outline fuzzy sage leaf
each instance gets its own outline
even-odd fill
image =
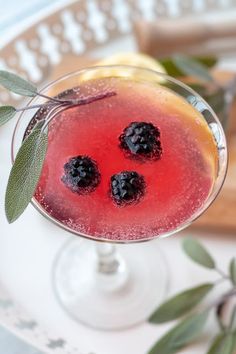
[[[213,79],[208,70],[207,67],[198,61],[192,58],[187,57],[182,55],[175,55],[172,60],[177,68],[186,75],[188,76],[188,75],[196,77],[202,80],[202,81],[213,82]]]
[[[8,221],[10,223],[14,222],[24,211],[31,200],[36,188],[41,172],[47,148],[47,134],[39,129],[35,129],[25,140],[21,146],[17,155],[9,177],[6,193],[5,202],[5,210]]]
[[[32,84],[23,79],[17,75],[7,71],[0,70],[0,85],[12,92],[13,92],[20,95],[25,96],[33,97],[37,95],[37,88]]]
[[[213,288],[215,284],[203,284],[203,285],[187,290],[173,297],[169,300],[164,303],[153,313],[149,319],[149,322],[154,323],[162,323],[170,321],[176,319],[181,316],[185,314],[192,309],[203,300],[203,299]]]
[[[172,354],[176,353],[196,339],[202,331],[207,321],[208,315],[208,311],[199,314],[195,314],[190,316],[182,321],[172,329],[157,342],[151,349],[147,354]]]
[[[185,76],[185,74],[180,68],[176,66],[174,60],[170,57],[166,57],[168,58],[159,59],[159,62],[163,65],[166,70],[168,74],[168,75],[176,77],[183,76]],[[209,70],[211,68],[217,63],[217,58],[211,56],[207,57],[203,56],[205,57],[187,57],[191,60],[197,61],[199,63],[203,65]]]
[[[216,353],[220,354],[220,349],[222,341],[223,343],[224,338],[224,334],[221,333],[215,337],[212,342],[208,351],[207,350],[207,354],[218,354]]]
[[[206,249],[202,246],[200,242],[195,239],[188,238],[183,241],[183,248],[186,254],[195,262],[205,267],[210,269],[214,269],[215,267],[215,263],[213,259]]]
[[[233,284],[234,285],[236,285],[236,258],[233,258],[230,263],[230,277]]]
[[[235,347],[234,334],[232,333],[224,333],[218,335],[213,342],[207,354],[233,354],[234,352]]]
[[[13,118],[16,112],[16,109],[12,106],[1,106],[0,109],[0,126],[4,125],[6,123]]]

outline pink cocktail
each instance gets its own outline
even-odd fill
[[[159,241],[140,243],[143,241],[170,235],[189,225],[208,207],[217,195],[224,181],[227,163],[227,151],[223,130],[213,111],[200,96],[183,84],[167,76],[153,71],[125,66],[121,67],[92,68],[68,75],[45,88],[43,93],[60,97],[86,99],[99,95],[108,97],[87,104],[63,109],[37,111],[33,116],[28,112],[24,113],[18,123],[13,144],[13,154],[15,154],[25,135],[38,120],[45,119],[49,139],[47,153],[39,183],[32,203],[42,214],[62,228],[84,238],[107,242],[97,244],[96,249],[90,241],[75,237],[61,250],[54,264],[53,272],[54,286],[58,299],[67,312],[76,319],[92,326],[105,329],[123,328],[137,323],[146,319],[164,298],[167,286],[166,263],[158,248]],[[119,245],[116,250],[114,243],[133,243],[133,245]],[[32,101],[43,100],[37,98]]]
[[[87,105],[70,108],[57,115],[49,124],[49,145],[41,179],[36,194],[36,199],[51,216],[77,232],[100,238],[111,240],[136,240],[156,237],[172,231],[186,223],[204,204],[211,192],[217,175],[217,147],[212,133],[200,113],[182,98],[163,86],[156,86],[150,83],[139,83],[129,80],[104,78],[103,80],[94,80],[89,84],[80,85],[80,95],[87,95],[91,88],[104,90],[108,87],[117,94],[112,97],[97,101]],[[96,187],[84,194],[82,188],[77,192],[63,182],[64,166],[70,159],[77,156],[88,156],[96,163],[100,176],[100,180]],[[138,154],[123,148],[120,139],[122,132],[133,122],[141,122],[137,127],[151,123],[153,127],[158,128],[160,149],[159,155],[150,157],[148,153]],[[145,186],[142,197],[137,201],[121,205],[112,197],[111,184],[111,177],[123,171],[135,171],[144,178]],[[72,91],[71,96],[77,97]]]

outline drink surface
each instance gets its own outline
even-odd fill
[[[212,134],[200,113],[182,98],[168,89],[156,84],[138,82],[127,79],[106,78],[92,80],[80,86],[80,91],[76,90],[69,95],[95,95],[101,92],[115,91],[116,95],[90,104],[71,108],[57,115],[49,124],[49,140],[48,149],[42,173],[35,196],[36,200],[49,215],[72,230],[90,237],[117,240],[134,240],[152,238],[168,233],[182,226],[203,206],[211,191],[217,172],[217,148]],[[132,158],[123,151],[120,146],[119,137],[130,122],[149,122],[159,129],[162,149],[161,159],[140,159]],[[62,180],[65,165],[71,157],[85,155],[96,161],[101,176],[99,185],[92,191],[86,194],[81,194],[71,191]],[[111,197],[110,184],[111,176],[122,171],[135,171],[144,178],[146,187],[143,195],[139,201],[126,205],[117,205]]]

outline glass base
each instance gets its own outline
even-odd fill
[[[167,265],[163,256],[159,249],[157,240],[143,243],[120,245],[117,246],[117,259],[119,263],[119,267],[115,273],[111,272],[102,273],[98,271],[98,255],[94,246],[95,242],[73,237],[62,249],[59,253],[55,261],[53,269],[53,280],[55,292],[60,303],[70,316],[76,320],[94,328],[109,330],[123,329],[145,321],[161,303],[165,300],[167,291],[168,280],[167,273]]]

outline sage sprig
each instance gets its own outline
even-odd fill
[[[170,57],[158,59],[159,61],[164,67],[169,75],[173,77],[181,77],[186,76],[186,63],[185,61],[184,72],[182,69],[183,65],[178,65],[178,61],[175,60],[176,56],[172,57]],[[217,58],[212,56],[196,57],[197,56],[193,57],[188,56],[188,63],[196,62],[203,66],[205,70],[209,70],[215,66],[217,62]],[[191,70],[191,74],[190,75],[195,77],[198,78],[198,72],[197,74],[195,69],[192,70],[192,66],[191,63],[189,67],[188,65],[188,73],[190,69]]]
[[[198,241],[192,238],[188,238],[183,241],[183,250],[190,259],[202,266],[216,272],[221,277],[213,283],[203,284],[198,286],[184,291],[172,297],[161,305],[149,318],[149,322],[153,324],[158,324],[174,320],[188,314],[186,318],[180,320],[180,322],[175,326],[153,345],[148,354],[175,354],[198,338],[203,330],[208,318],[209,314],[214,311],[216,320],[219,325],[219,332],[209,345],[208,352],[206,349],[206,354],[233,354],[236,347],[236,330],[235,326],[236,312],[236,307],[232,307],[231,316],[225,316],[225,312],[229,304],[236,295],[235,271],[236,263],[235,257],[230,262],[228,270],[228,274],[218,268],[216,262],[204,246]],[[221,294],[218,299],[203,308],[198,312],[197,308],[209,293],[223,281],[227,281],[231,288],[225,293]],[[225,317],[231,317],[230,321],[225,324]]]
[[[8,222],[11,223],[15,221],[24,211],[29,203],[33,195],[37,185],[41,172],[47,148],[47,134],[40,129],[35,129],[24,141],[16,157],[15,162],[12,168],[8,182],[5,201],[5,209]]]
[[[173,297],[169,300],[160,306],[152,315],[149,319],[149,322],[156,323],[162,323],[170,321],[176,319],[185,314],[192,309],[203,300],[206,295],[213,289],[214,285],[213,283],[208,283],[210,284],[205,284],[192,288],[181,293]]]
[[[22,96],[35,97],[37,94],[37,88],[32,84],[15,74],[7,71],[0,70],[0,85],[2,86],[10,91]]]
[[[4,106],[0,107],[0,126],[4,125],[6,123],[14,117],[16,113],[16,109],[14,107],[10,106]]]
[[[215,262],[210,254],[200,243],[200,242],[195,239],[192,239],[188,238],[183,241],[183,248],[186,254],[195,262],[207,268],[214,269],[215,267]]]
[[[214,339],[210,348],[207,354],[232,354],[234,351],[235,345],[234,343],[236,339],[236,337],[234,333],[222,333],[218,335]]]
[[[199,61],[194,59],[195,58],[190,58],[186,56],[182,55],[174,55],[172,59],[175,65],[180,71],[186,75],[197,77],[203,81],[208,82],[214,82],[214,80],[210,73],[208,69],[204,64]]]
[[[8,182],[5,199],[5,211],[8,222],[12,223],[22,214],[30,202],[35,192],[41,173],[47,149],[47,130],[43,129],[42,120],[30,133],[23,142],[18,152],[11,170]],[[116,95],[113,91],[100,93],[94,96],[80,97],[77,99],[64,99],[56,97],[50,97],[38,91],[36,87],[31,83],[14,74],[7,71],[0,70],[0,85],[12,92],[22,96],[31,97],[40,96],[48,100],[43,104],[34,105],[21,108],[16,108],[12,106],[0,106],[0,126],[4,125],[14,117],[16,113],[31,109],[39,109],[46,105],[54,110],[58,108],[64,109],[75,106],[90,104],[96,101]]]
[[[177,352],[182,349],[196,339],[203,330],[207,320],[208,316],[208,312],[203,312],[198,314],[192,315],[183,320],[159,340],[151,349],[148,354],[173,354]]]

